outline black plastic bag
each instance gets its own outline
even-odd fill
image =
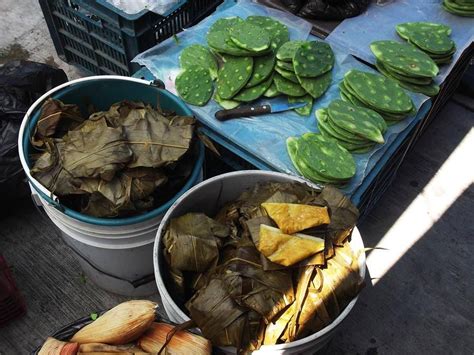
[[[0,67],[0,194],[3,207],[7,207],[7,202],[26,196],[29,190],[25,180],[18,153],[17,145],[19,129],[23,118],[29,107],[43,94],[54,87],[68,80],[64,71],[45,64],[28,61],[12,61]]]
[[[308,0],[298,13],[298,16],[315,19],[326,20],[342,20],[346,18],[353,17],[358,15],[365,11],[369,4],[370,0]]]
[[[289,11],[293,13],[297,13],[305,3],[307,1],[303,0],[281,0],[281,2]]]

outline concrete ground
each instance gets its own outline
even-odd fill
[[[4,63],[10,60],[19,59],[30,60],[49,64],[55,67],[59,67],[65,71],[69,79],[75,79],[86,75],[83,71],[69,65],[58,58],[49,34],[38,0],[2,0],[0,3],[0,12],[3,16],[0,22],[0,64]]]
[[[472,222],[474,206],[474,171],[472,155],[474,151],[474,116],[472,110],[474,98],[464,98],[467,108],[450,101],[412,149],[401,166],[395,181],[367,218],[359,227],[368,251],[368,270],[367,287],[362,293],[357,304],[324,352],[329,354],[474,354],[474,286],[472,272],[474,261],[474,228]],[[0,328],[0,355],[26,354],[42,343],[47,336],[60,327],[95,311],[106,309],[126,299],[101,290],[83,276],[79,265],[63,242],[50,221],[43,218],[27,199],[11,207],[9,214],[0,217],[0,251],[9,261],[18,285],[26,299],[28,313],[5,328]],[[0,11],[4,15],[0,25],[0,63],[12,58],[24,58],[57,65],[66,71],[70,79],[82,76],[81,72],[58,60],[36,0],[1,0]]]

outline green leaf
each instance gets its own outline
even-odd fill
[[[79,275],[79,279],[81,283],[86,284],[87,280],[85,275],[84,273],[80,273]]]
[[[98,317],[98,314],[96,313],[91,313],[90,316],[91,320],[95,321]]]

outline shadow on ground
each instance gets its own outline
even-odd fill
[[[323,354],[468,354],[474,347],[474,317],[472,311],[474,307],[471,265],[474,261],[472,214],[474,203],[474,185],[471,185],[444,214],[397,262],[375,286],[368,286],[362,293],[356,306]],[[394,183],[359,227],[366,247],[375,247],[433,177],[473,127],[472,112],[451,102],[446,106],[409,153],[401,167]],[[472,174],[472,167],[466,162],[468,166],[458,168],[459,173]],[[400,238],[410,238],[410,235],[400,235]]]

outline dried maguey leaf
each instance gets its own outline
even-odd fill
[[[55,137],[62,137],[70,130],[80,125],[84,120],[77,105],[73,105],[63,104],[61,101],[50,98],[44,102],[42,108],[41,115],[36,125],[35,132],[32,138],[32,144],[39,148],[44,146],[45,139]]]
[[[86,121],[79,129],[69,132],[65,141],[65,145],[62,157],[63,167],[75,177],[95,178],[99,177],[110,182],[117,171],[123,169],[132,158],[133,153],[126,140],[121,128],[114,128],[108,127],[105,118],[97,121]]]
[[[195,160],[190,154],[197,154],[195,149],[191,150],[193,139],[195,119],[191,117],[177,116],[170,112],[163,112],[143,103],[126,101],[112,105],[108,111],[93,113],[87,121],[80,117],[79,107],[51,99],[45,103],[32,142],[38,147],[42,147],[45,151],[37,160],[31,171],[32,175],[50,191],[83,213],[98,217],[113,217],[126,216],[144,212],[169,199],[182,187],[192,170]]]
[[[165,252],[172,268],[182,271],[203,272],[217,262],[219,255],[220,238],[227,237],[229,232],[227,227],[202,214],[190,213],[175,219],[170,222],[169,231],[165,237]]]

